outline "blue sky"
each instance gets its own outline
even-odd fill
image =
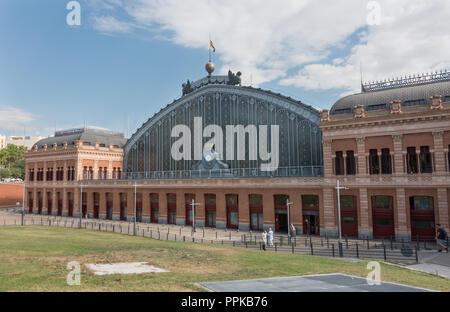
[[[328,108],[344,94],[355,92],[359,87],[359,64],[364,63],[366,79],[383,79],[399,74],[446,68],[450,63],[447,54],[426,52],[410,56],[437,38],[428,38],[433,30],[422,29],[419,38],[408,37],[405,21],[425,12],[435,12],[436,6],[414,8],[400,16],[394,14],[397,9],[380,0],[386,22],[378,26],[367,25],[366,15],[372,11],[354,1],[347,1],[339,7],[333,8],[336,2],[324,1],[322,7],[308,0],[280,1],[291,9],[272,17],[273,7],[265,11],[255,1],[231,2],[199,1],[103,0],[81,1],[81,27],[72,27],[66,24],[67,0],[2,0],[0,4],[0,134],[13,135],[22,134],[25,125],[27,135],[52,135],[55,129],[63,129],[87,124],[124,132],[128,121],[131,133],[156,112],[181,95],[181,84],[188,79],[196,80],[205,76],[204,66],[208,57],[208,35],[211,31],[217,50],[214,59],[218,75],[230,69],[243,72],[244,83],[249,84],[251,76],[254,85],[293,97],[318,108]],[[408,63],[401,52],[386,53],[383,42],[388,39],[401,38],[408,47]],[[317,12],[339,14],[336,19],[324,24]],[[444,15],[449,12],[445,1],[435,0],[437,4]],[[386,60],[386,54],[391,58],[384,64],[379,60]],[[351,8],[354,20],[349,22]],[[266,21],[260,16],[271,16]],[[445,34],[437,39],[448,39]],[[437,17],[429,15],[430,21]]]

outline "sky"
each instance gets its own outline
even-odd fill
[[[159,110],[181,96],[181,84],[188,80],[197,80],[207,76],[204,67],[208,60],[209,37],[213,40],[216,50],[213,56],[217,74],[241,71],[243,84],[270,90],[290,96],[318,109],[328,109],[342,96],[359,92],[361,88],[361,76],[365,82],[420,73],[450,69],[450,0],[381,0],[377,1],[355,0],[147,0],[75,0],[75,6],[67,0],[0,0],[0,135],[52,135],[54,131],[87,125],[105,128],[130,135]]]

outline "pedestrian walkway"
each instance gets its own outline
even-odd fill
[[[443,252],[439,253],[435,250],[428,250],[419,252],[419,264],[407,266],[407,268],[432,274],[438,275],[445,278],[450,279],[450,253]]]
[[[212,292],[428,292],[429,290],[391,283],[382,282],[378,285],[369,284],[367,279],[343,274],[325,274],[323,275],[297,276],[290,277],[247,280],[218,282],[212,282],[200,283],[201,286]]]

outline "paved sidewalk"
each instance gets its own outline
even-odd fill
[[[407,266],[407,268],[432,274],[438,275],[445,278],[450,279],[450,253],[443,252],[439,253],[435,250],[430,251],[421,251],[419,254],[419,262],[421,263],[415,265]]]
[[[429,290],[391,283],[383,282],[379,285],[369,285],[366,279],[358,277],[342,274],[326,274],[322,275],[298,276],[279,278],[273,278],[233,281],[200,283],[200,285],[210,291],[217,292],[428,292]]]

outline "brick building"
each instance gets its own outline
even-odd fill
[[[364,237],[409,239],[433,239],[437,222],[449,227],[450,187],[450,73],[444,73],[364,85],[361,93],[342,98],[331,109],[320,112],[305,104],[269,91],[240,86],[238,76],[231,73],[227,76],[209,76],[199,81],[183,85],[183,96],[150,118],[125,144],[105,145],[108,135],[91,140],[87,146],[82,138],[75,140],[62,139],[53,143],[51,138],[40,142],[27,155],[27,202],[30,212],[79,216],[79,210],[93,218],[133,220],[135,206],[137,221],[167,224],[191,225],[193,221],[192,199],[198,204],[195,209],[195,224],[199,226],[259,231],[270,226],[281,232],[287,229],[288,222],[294,224],[298,233],[314,235],[337,235],[338,223],[336,185],[337,179],[348,189],[341,192],[343,234],[350,237]],[[262,130],[262,125],[276,125],[279,129],[279,158],[276,170],[262,170],[269,159],[252,155],[250,135],[247,140],[243,159],[233,159],[239,139],[254,131],[260,142],[273,143]],[[220,156],[210,160],[205,153],[199,159],[195,154],[197,145],[203,146],[212,136],[210,124],[224,130],[229,125],[244,125],[244,132],[232,132],[233,144],[228,145],[221,141],[214,141],[214,151]],[[200,139],[186,137],[183,142],[193,160],[175,159],[171,153],[177,139],[171,135],[176,124],[208,134]],[[41,177],[50,169],[64,171],[62,181]],[[67,181],[66,174],[75,169],[74,179]],[[122,176],[113,175],[113,167],[124,171]],[[83,191],[81,206],[79,200],[82,183]],[[107,168],[106,174],[98,168]]]

